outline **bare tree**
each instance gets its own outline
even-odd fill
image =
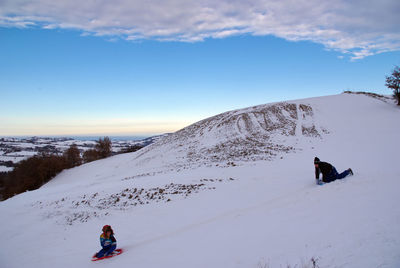
[[[98,151],[99,158],[105,158],[111,156],[112,152],[112,146],[111,148],[112,143],[109,137],[105,137],[102,139],[100,138],[97,142],[96,146],[95,146],[97,153]]]
[[[99,156],[97,150],[92,149],[85,151],[83,154],[83,161],[86,163],[100,159],[99,158]]]
[[[393,95],[397,100],[399,106],[400,104],[400,67],[398,66],[396,66],[390,76],[386,76],[386,83],[385,85],[389,88],[393,90]]]
[[[82,161],[82,160],[79,149],[78,148],[76,144],[72,144],[64,153],[64,158],[65,156],[67,166],[70,168],[81,165]]]

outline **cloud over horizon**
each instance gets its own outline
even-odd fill
[[[104,0],[63,0],[59,1],[49,0],[0,0],[0,27],[38,27],[46,29],[74,29],[82,31],[84,35],[108,36],[131,40],[150,39],[162,41],[172,41],[195,42],[210,38],[222,38],[242,34],[248,34],[257,36],[272,35],[291,41],[307,40],[324,45],[328,49],[338,51],[349,56],[354,60],[379,53],[400,50],[400,0],[354,0],[350,1],[292,0],[272,1],[268,0],[223,0],[219,1],[203,0],[116,0],[112,1]]]

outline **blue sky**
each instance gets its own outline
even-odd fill
[[[0,119],[0,135],[147,135],[175,131],[191,123],[225,111],[269,102],[335,94],[348,90],[360,90],[388,94],[392,93],[384,86],[385,77],[400,61],[397,36],[390,26],[386,31],[396,37],[382,42],[381,27],[375,39],[365,40],[363,31],[357,31],[359,45],[353,37],[349,39],[344,26],[337,26],[337,32],[345,36],[335,40],[331,37],[324,39],[313,32],[307,39],[303,33],[295,32],[299,37],[292,37],[293,33],[263,33],[227,26],[199,33],[192,29],[168,32],[150,29],[127,33],[113,27],[90,28],[73,16],[42,19],[27,17],[26,11],[18,18],[18,12],[0,13],[0,90],[1,96]],[[128,21],[136,27],[140,29],[140,22]],[[175,29],[179,23],[173,22],[170,29]],[[69,26],[75,19],[77,25]],[[367,34],[374,31],[366,29]]]

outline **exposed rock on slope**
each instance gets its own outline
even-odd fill
[[[136,157],[140,165],[159,160],[159,164],[165,166],[177,166],[210,165],[214,162],[233,164],[231,161],[269,160],[281,153],[286,153],[297,150],[298,140],[302,138],[321,138],[326,131],[317,124],[315,118],[315,111],[311,105],[292,102],[284,102],[280,103],[263,105],[223,113],[195,123],[162,139],[158,142],[142,150]]]

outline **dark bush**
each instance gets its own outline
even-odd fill
[[[41,154],[27,159],[17,163],[13,171],[7,173],[3,178],[2,198],[5,199],[9,198],[17,194],[30,190],[34,190],[38,188],[49,181],[65,168],[67,166],[65,158],[62,156],[50,154]]]
[[[97,142],[95,148],[98,153],[100,159],[108,157],[112,155],[112,143],[109,137],[105,137],[102,139],[100,138]]]
[[[85,163],[97,160],[108,157],[112,155],[112,144],[111,140],[107,137],[102,138],[104,139],[101,138],[98,140],[96,146],[95,144],[95,149],[91,149],[84,152],[83,156],[83,160]]]
[[[83,154],[83,161],[86,163],[94,161],[100,159],[99,155],[97,150],[92,149],[85,151]]]
[[[4,187],[4,182],[7,176],[8,172],[0,172],[0,188]]]
[[[72,144],[63,154],[66,161],[67,167],[70,168],[81,165],[82,163],[81,153],[76,144]]]
[[[137,145],[132,145],[134,146],[130,146],[126,148],[124,148],[124,149],[119,152],[121,153],[128,153],[137,151],[143,148],[145,146]]]

